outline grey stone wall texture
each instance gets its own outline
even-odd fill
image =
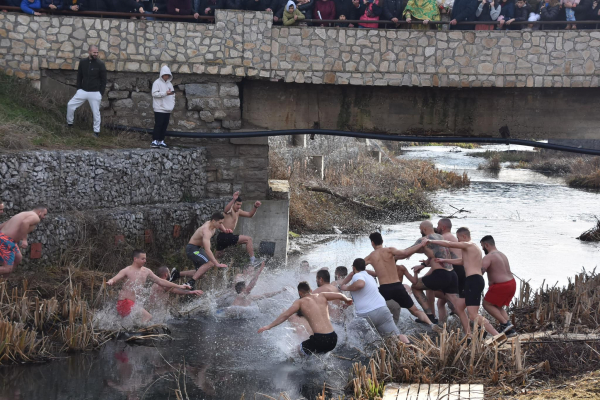
[[[168,64],[174,73],[281,79],[287,82],[326,84],[457,87],[598,87],[600,32],[592,30],[570,31],[465,31],[461,32],[302,27],[273,27],[270,13],[217,10],[214,24],[40,16],[36,17],[13,13],[0,13],[0,68],[9,74],[31,79],[39,87],[42,70],[74,70],[90,44],[97,45],[109,71],[158,72],[162,64]]]

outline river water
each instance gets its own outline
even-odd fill
[[[293,399],[314,399],[326,380],[331,394],[342,393],[352,363],[346,358],[360,358],[376,338],[363,323],[355,321],[346,325],[334,324],[339,336],[338,348],[330,355],[303,360],[296,357],[295,348],[300,339],[286,324],[259,335],[257,329],[271,321],[297,298],[294,287],[299,280],[306,279],[314,286],[316,269],[327,266],[332,273],[337,265],[350,265],[354,258],[366,256],[371,250],[368,236],[331,236],[323,243],[314,245],[303,254],[290,260],[290,269],[267,270],[252,294],[267,293],[287,285],[288,290],[270,299],[261,300],[248,309],[223,311],[210,295],[186,305],[187,310],[199,306],[201,311],[188,318],[168,319],[173,340],[150,346],[134,346],[113,340],[97,352],[70,356],[41,365],[13,366],[0,369],[0,400],[35,399],[59,400],[175,399],[176,377],[185,364],[186,379],[180,379],[180,389],[187,392],[190,399],[254,399],[257,392],[278,398],[283,391]],[[487,234],[493,235],[500,250],[506,253],[517,276],[531,282],[534,287],[542,283],[566,283],[568,278],[584,268],[591,270],[597,266],[600,253],[599,244],[578,242],[575,237],[594,225],[600,199],[600,194],[571,189],[565,186],[562,178],[545,176],[528,170],[504,169],[496,176],[476,169],[482,158],[468,157],[467,153],[489,149],[507,150],[507,146],[487,146],[481,149],[451,152],[452,147],[410,147],[402,157],[430,159],[441,169],[469,173],[471,186],[458,190],[436,192],[434,199],[443,216],[455,212],[452,206],[469,210],[453,219],[454,227],[469,226],[475,240]],[[419,236],[418,221],[400,223],[383,227],[384,245],[404,248],[410,246]],[[309,261],[314,272],[306,276],[298,276],[291,270],[301,258]],[[415,333],[423,329],[411,323],[407,312],[403,310],[400,325],[402,330]],[[406,263],[418,264],[418,256]],[[510,146],[511,150],[520,150],[519,146]]]

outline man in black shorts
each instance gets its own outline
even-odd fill
[[[221,232],[217,235],[216,244],[217,256],[220,256],[222,251],[229,247],[239,244],[245,244],[247,252],[250,257],[250,261],[251,265],[259,264],[260,261],[257,262],[254,254],[253,241],[250,236],[240,235],[235,235],[232,233],[236,228],[239,217],[251,218],[256,214],[257,210],[261,205],[261,201],[256,201],[252,210],[249,212],[241,210],[242,204],[242,200],[239,196],[239,192],[235,192],[231,201],[226,206],[224,210],[224,220],[223,225],[232,232]]]
[[[299,283],[297,288],[300,299],[295,301],[289,309],[284,312],[270,324],[259,329],[257,333],[261,333],[274,327],[284,322],[293,315],[301,312],[302,316],[306,318],[313,333],[308,340],[303,341],[299,348],[300,355],[323,354],[331,351],[336,347],[337,341],[337,335],[333,329],[328,312],[328,301],[337,300],[342,300],[348,305],[353,304],[351,299],[340,293],[322,292],[324,293],[313,294],[308,283],[304,281]]]
[[[446,218],[443,218],[438,221],[436,233],[440,234],[444,240],[452,242],[458,242],[458,239],[451,233],[452,227],[452,223],[450,219]],[[453,268],[458,277],[458,292],[459,298],[464,299],[464,289],[466,277],[464,266],[462,264],[454,262],[448,262],[453,265]],[[447,302],[444,298],[439,298],[437,305],[438,313],[440,321],[446,321],[447,317],[447,314],[445,306]],[[449,248],[451,259],[462,259],[462,250],[454,248]],[[452,303],[448,303],[452,311],[455,312]]]

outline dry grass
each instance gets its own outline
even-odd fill
[[[480,170],[484,170],[492,172],[498,172],[502,169],[501,162],[502,162],[501,157],[499,154],[494,154],[493,156],[489,158],[483,163],[478,166],[479,171]]]
[[[600,241],[600,220],[597,216],[596,219],[597,221],[596,226],[581,234],[577,239],[581,240],[582,241],[587,241],[596,242]]]

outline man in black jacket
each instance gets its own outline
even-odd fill
[[[101,100],[106,87],[107,79],[106,67],[102,61],[98,60],[98,48],[95,46],[90,46],[87,58],[80,60],[77,78],[77,91],[75,95],[69,102],[67,106],[67,123],[70,128],[73,124],[75,111],[79,107],[87,100],[93,113],[93,126],[94,134],[97,138],[100,131],[101,122],[100,107]]]
[[[406,6],[407,2],[406,0],[386,0],[384,4],[383,11],[382,19],[386,20],[390,20],[396,23],[396,27],[398,27],[397,23],[404,19],[402,15]]]
[[[109,0],[84,0],[79,8],[79,11],[112,11],[112,2]]]
[[[475,25],[455,25],[459,22],[470,21],[475,21],[475,13],[478,6],[478,0],[455,0],[452,10],[450,25],[450,28],[454,30],[473,30]]]

